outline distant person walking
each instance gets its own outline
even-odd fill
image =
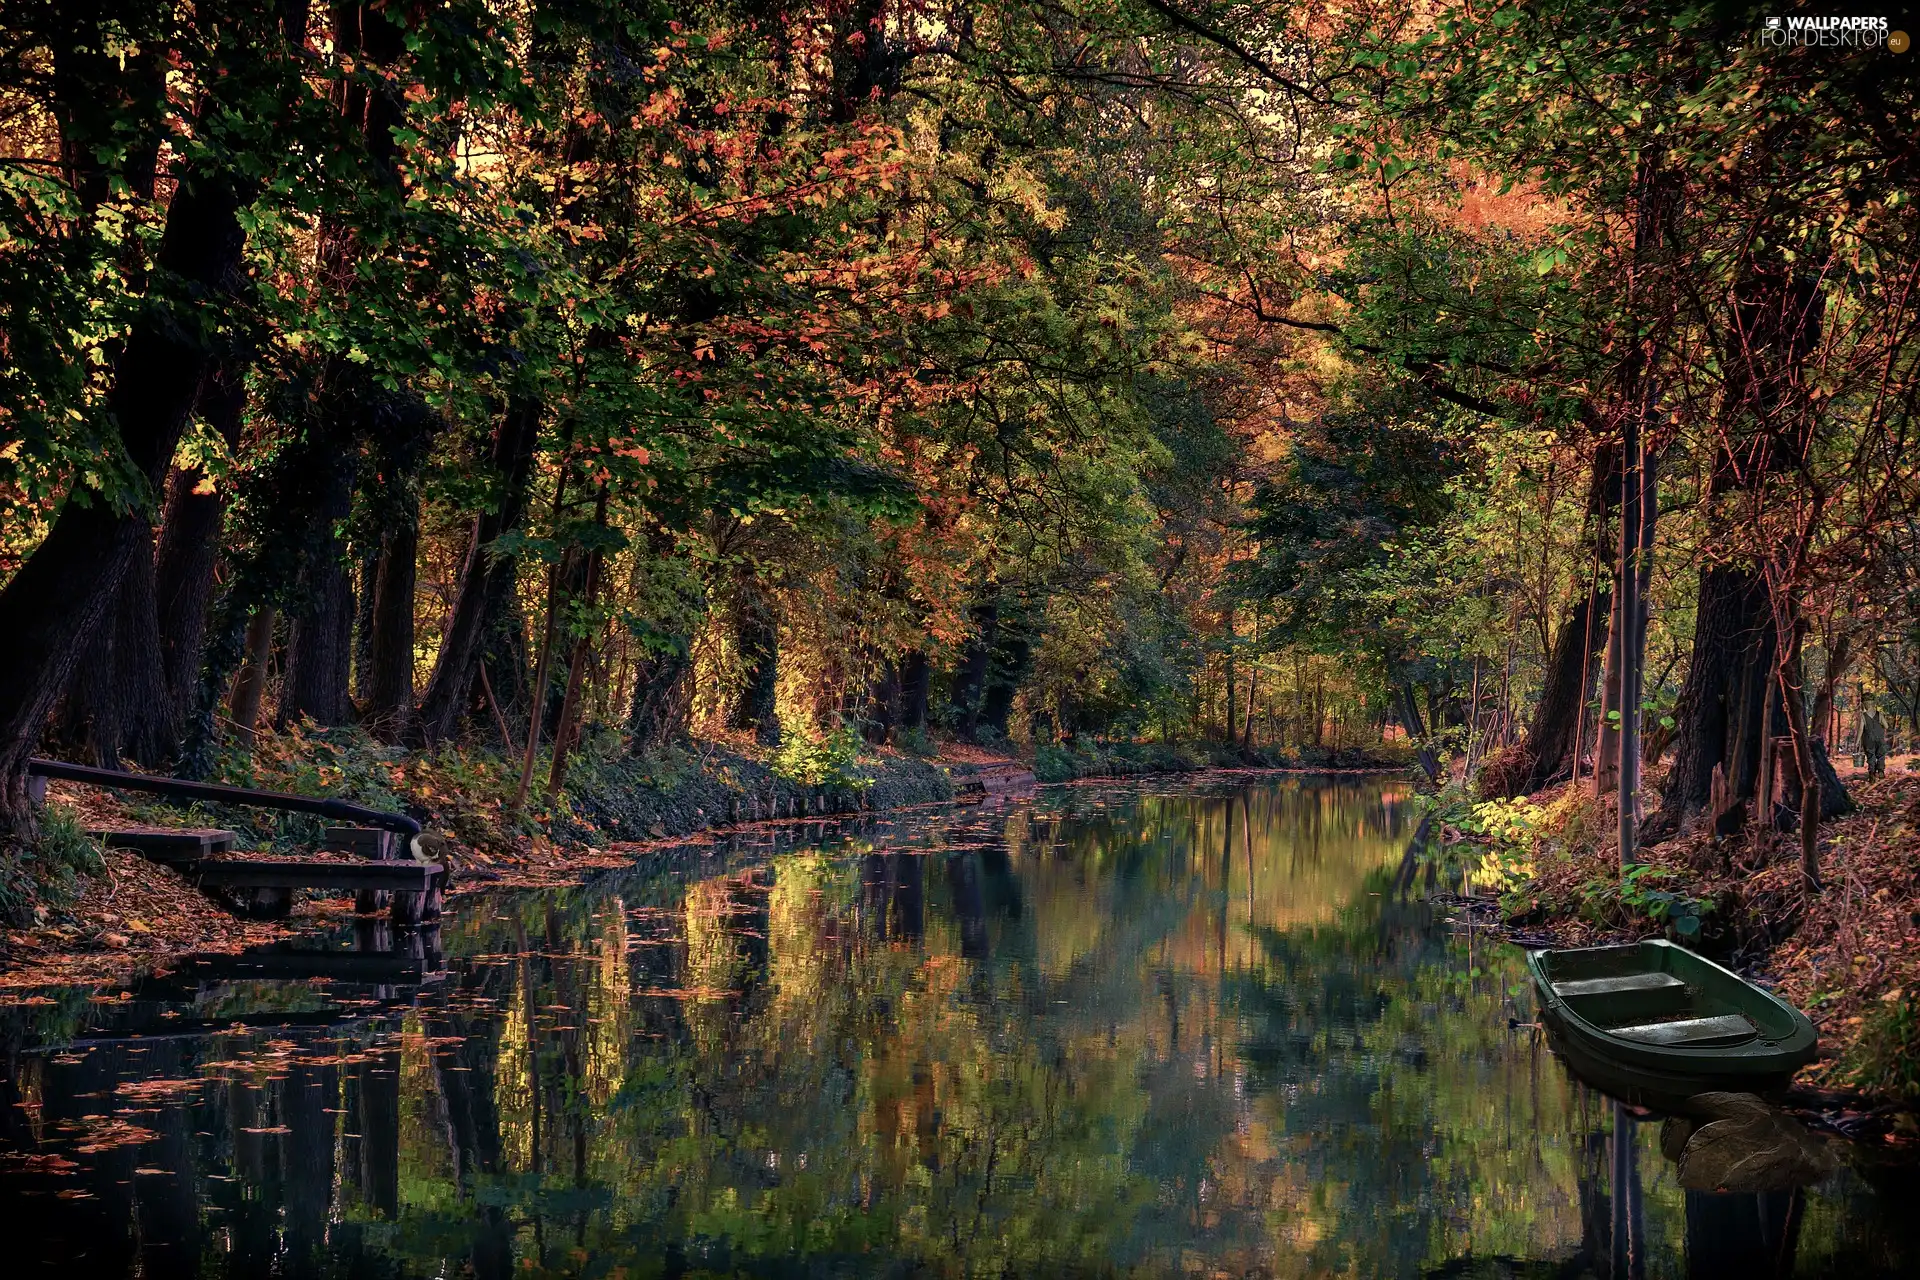
[[[1888,751],[1888,736],[1879,710],[1876,706],[1868,711],[1860,729],[1860,749],[1866,759],[1869,781],[1883,777]]]

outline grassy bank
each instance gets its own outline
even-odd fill
[[[1400,769],[1410,766],[1411,754],[1388,747],[1362,748],[1241,748],[1218,743],[1158,743],[1104,742],[1082,738],[1062,744],[1036,746],[1033,751],[1032,769],[1039,782],[1062,782],[1085,778],[1116,777],[1187,772],[1213,768],[1256,768],[1339,771]]]
[[[865,748],[845,738],[793,743],[783,750],[762,752],[745,743],[698,742],[640,760],[625,756],[612,739],[584,744],[559,794],[545,793],[546,760],[537,761],[527,799],[516,805],[521,764],[492,751],[453,747],[423,753],[382,746],[358,730],[263,733],[252,750],[222,756],[212,781],[338,799],[413,816],[448,840],[456,887],[564,884],[593,868],[620,865],[646,844],[752,822],[894,809],[953,798],[978,764]],[[14,928],[0,933],[0,986],[103,979],[192,950],[229,951],[266,941],[351,907],[346,897],[299,895],[293,918],[285,922],[237,921],[171,871],[132,854],[102,849],[85,831],[129,826],[218,827],[236,832],[237,848],[289,855],[317,847],[328,823],[319,817],[251,807],[174,803],[136,794],[56,782],[50,788],[34,858],[10,866],[5,888]]]
[[[1214,744],[1075,743],[1041,747],[1029,756],[970,744],[917,743],[915,751],[873,750],[848,733],[764,750],[746,741],[696,741],[641,760],[627,756],[615,737],[582,743],[560,793],[546,794],[547,760],[537,760],[526,799],[516,804],[522,763],[489,750],[448,746],[428,753],[383,746],[356,729],[318,731],[294,729],[262,734],[251,749],[221,756],[213,780],[234,785],[340,799],[413,816],[448,841],[456,887],[555,885],[630,860],[641,848],[743,824],[894,810],[1018,784],[1030,773],[1039,782],[1191,772],[1210,768],[1393,769],[1407,762],[1390,752],[1354,750],[1243,751]],[[287,922],[237,921],[170,870],[133,855],[102,849],[85,831],[128,826],[219,827],[236,832],[238,849],[290,855],[318,847],[329,822],[315,816],[248,807],[182,803],[56,782],[43,812],[39,857],[12,869],[13,930],[0,934],[0,986],[104,979],[190,951],[229,951],[266,941],[351,908],[347,897],[302,894]]]
[[[1857,812],[1823,826],[1819,854],[1825,884],[1816,890],[1799,873],[1797,836],[1785,835],[1772,850],[1756,850],[1746,835],[1718,841],[1698,826],[1642,851],[1639,866],[1620,873],[1614,805],[1584,786],[1562,786],[1528,797],[1479,801],[1451,788],[1430,799],[1438,840],[1433,854],[1497,901],[1507,925],[1569,946],[1666,936],[1772,985],[1811,1016],[1821,1032],[1821,1057],[1802,1077],[1806,1086],[1857,1091],[1893,1109],[1920,1105],[1920,775],[1905,773],[1870,782],[1848,779]],[[1911,1112],[1888,1110],[1888,1125],[1914,1128]]]

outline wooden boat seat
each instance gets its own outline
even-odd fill
[[[1614,976],[1552,983],[1554,992],[1565,998],[1612,995],[1634,992],[1669,990],[1686,986],[1681,980],[1666,972],[1641,972]]]
[[[1750,1020],[1740,1014],[1726,1014],[1639,1025],[1607,1028],[1608,1033],[1616,1037],[1645,1044],[1680,1047],[1705,1047],[1728,1046],[1756,1038],[1758,1030]]]

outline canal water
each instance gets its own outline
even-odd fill
[[[1519,954],[1428,905],[1424,869],[1411,852],[1412,798],[1397,781],[1249,778],[1042,790],[1038,797],[843,825],[784,824],[555,891],[469,897],[433,932],[395,935],[372,921],[246,958],[206,958],[119,989],[46,991],[0,1012],[0,1234],[9,1276],[1432,1276],[1920,1275],[1912,1173],[1851,1164],[1805,1192],[1724,1197],[1682,1191],[1650,1125],[1575,1082],[1539,1036]]]

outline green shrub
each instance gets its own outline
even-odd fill
[[[851,725],[842,725],[824,736],[814,738],[802,732],[787,732],[771,764],[773,773],[797,784],[863,790],[873,785],[874,779],[857,765],[865,744],[860,735]]]
[[[60,805],[47,805],[40,814],[36,836],[30,844],[0,846],[0,916],[22,926],[32,922],[37,908],[57,909],[69,905],[84,890],[83,878],[100,873],[105,868],[100,847],[88,836],[73,813]]]
[[[1603,923],[1629,924],[1638,921],[1651,921],[1679,939],[1687,941],[1699,938],[1705,917],[1713,912],[1712,900],[1692,897],[1671,886],[1677,875],[1672,869],[1648,864],[1628,866],[1617,880],[1601,879],[1589,880],[1582,890],[1584,909],[1590,917]]]
[[[1054,783],[1068,781],[1078,776],[1078,765],[1073,753],[1065,747],[1054,745],[1040,745],[1035,748],[1033,771],[1036,781],[1043,783]]]

